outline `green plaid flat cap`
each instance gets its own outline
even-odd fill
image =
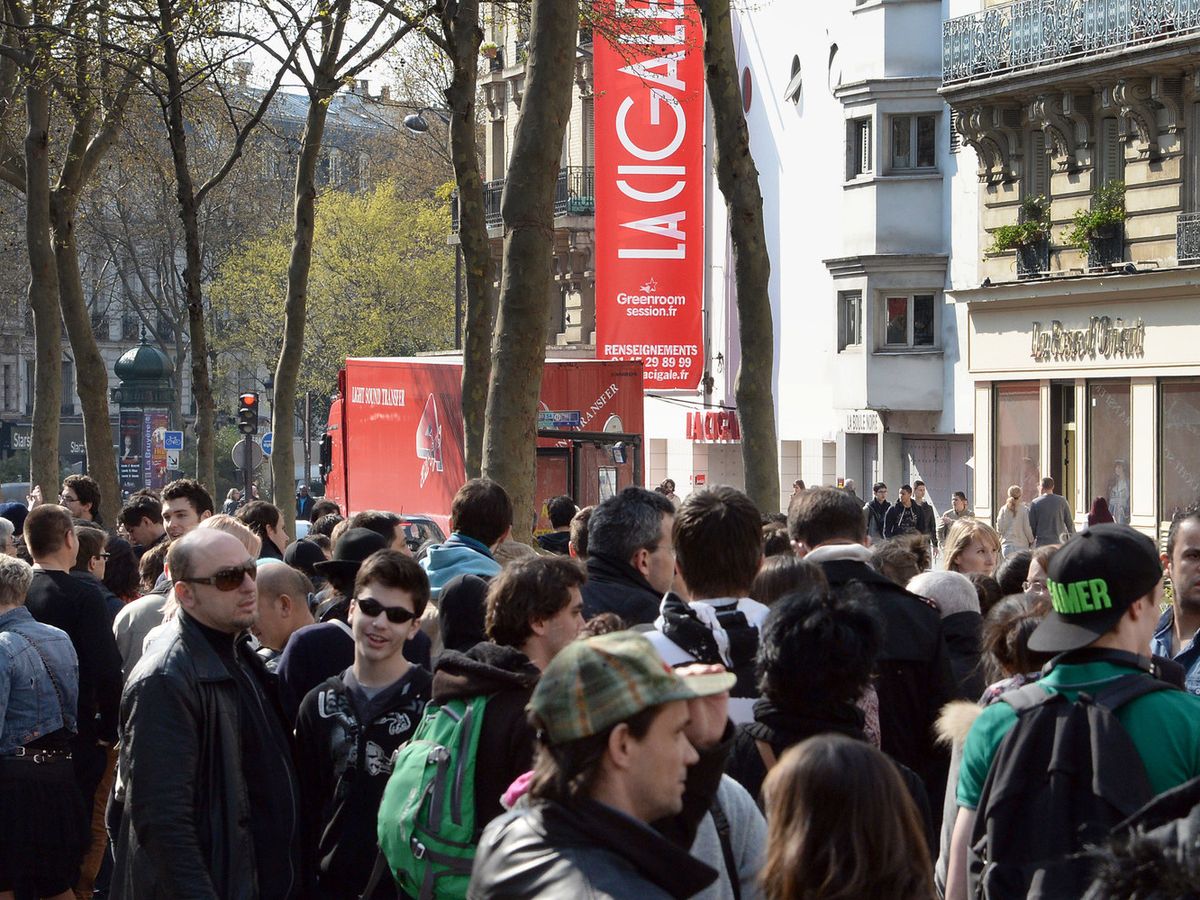
[[[635,632],[621,631],[574,642],[558,654],[545,669],[532,695],[528,709],[536,715],[549,743],[559,744],[593,735],[630,718],[645,709],[678,700],[694,699],[729,691],[737,679],[732,673],[720,673],[682,678],[664,663],[647,638]]]

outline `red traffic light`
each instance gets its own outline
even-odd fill
[[[240,405],[243,407],[256,408],[258,401],[258,397],[257,393],[250,392],[241,394],[239,398]]]

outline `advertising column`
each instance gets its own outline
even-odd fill
[[[594,76],[596,164],[596,302],[597,358],[644,360],[644,386],[659,389],[696,389],[703,371],[704,146],[705,109],[702,29],[695,0],[616,0],[604,12],[615,25],[594,37]]]

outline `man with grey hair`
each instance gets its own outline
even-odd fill
[[[291,635],[300,628],[315,622],[308,603],[312,590],[311,582],[303,573],[279,561],[269,560],[260,563],[256,578],[258,619],[250,629],[260,644],[258,655],[265,663],[269,671],[275,671],[280,656]]]
[[[167,560],[180,610],[134,668],[121,701],[120,773],[125,787],[125,801],[116,843],[113,894],[119,897],[226,897],[254,895],[285,900],[307,896],[300,856],[299,797],[291,750],[281,715],[266,685],[270,678],[243,634],[257,622],[256,564],[238,539],[217,529],[196,528],[172,543]]]
[[[628,626],[653,623],[657,617],[662,596],[674,585],[675,555],[672,533],[676,508],[665,495],[636,487],[628,487],[595,507],[588,524],[587,551],[588,580],[583,589],[585,619],[609,611],[620,616]]]

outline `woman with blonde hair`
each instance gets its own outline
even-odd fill
[[[1008,488],[1008,498],[998,515],[996,527],[1001,539],[1001,551],[1004,559],[1022,550],[1029,550],[1034,542],[1034,537],[1029,521],[1028,506],[1021,502],[1022,490],[1019,485],[1013,485]]]
[[[874,897],[896,900],[930,900],[935,896],[929,850],[916,808],[894,764],[884,754],[866,742],[839,735],[818,735],[788,749],[769,773],[763,788],[768,825],[768,845],[761,883],[765,900],[857,900]]]
[[[1000,557],[1002,543],[1000,535],[990,525],[975,519],[961,519],[954,522],[947,535],[943,548],[945,569],[965,575],[980,574],[992,576]]]

